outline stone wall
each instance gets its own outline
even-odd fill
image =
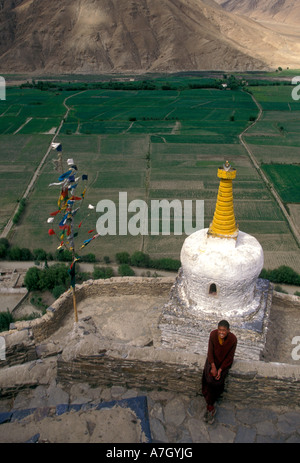
[[[300,298],[299,296],[291,295],[275,291],[273,291],[273,303],[282,306],[280,307],[292,308],[296,308],[300,310]]]
[[[174,278],[153,278],[131,277],[115,277],[103,280],[89,280],[80,285],[76,285],[76,301],[78,303],[85,299],[90,297],[113,296],[118,294],[129,295],[168,295],[171,287],[175,279],[175,275]],[[42,317],[31,321],[21,322],[16,322],[11,328],[19,330],[28,329],[32,330],[33,336],[36,341],[40,342],[46,339],[50,336],[60,327],[63,320],[73,309],[73,298],[71,290],[62,295],[47,309],[47,313]]]
[[[43,367],[48,359],[52,359],[50,368],[57,368],[57,378],[62,382],[68,383],[79,382],[87,382],[93,385],[118,385],[151,389],[164,389],[193,395],[201,392],[201,378],[205,357],[198,354],[189,353],[184,350],[173,350],[160,347],[134,347],[126,344],[108,343],[104,341],[100,345],[97,338],[93,350],[86,352],[85,336],[80,344],[76,341],[61,352],[59,346],[53,345],[46,339],[57,330],[65,316],[73,310],[72,294],[68,291],[58,299],[41,319],[24,322],[17,322],[11,331],[0,334],[5,338],[7,347],[7,358],[5,362],[0,361],[0,366],[5,367],[0,370],[0,393],[17,390],[27,385],[35,387],[45,380],[45,373],[34,377],[32,372]],[[285,405],[300,405],[300,364],[294,365],[253,361],[235,360],[228,377],[224,397],[237,402]],[[77,302],[89,297],[138,294],[145,295],[168,295],[175,278],[154,278],[125,277],[106,280],[88,281],[76,287]],[[280,293],[275,293],[275,303],[294,304],[300,307],[300,298],[290,297]],[[17,368],[24,368],[24,377],[17,374]]]
[[[150,347],[144,348],[128,348],[124,347],[117,349],[110,345],[106,348],[102,347],[102,352],[97,355],[77,355],[76,359],[68,359],[64,360],[63,355],[58,358],[57,370],[59,380],[67,383],[86,382],[92,385],[118,385],[150,389],[163,389],[193,395],[201,393],[201,378],[206,356],[178,351]],[[229,373],[223,397],[236,402],[249,403],[277,405],[300,406],[300,366],[256,361],[246,361],[236,360]]]

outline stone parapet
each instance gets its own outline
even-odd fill
[[[299,296],[291,295],[279,292],[278,292],[274,290],[273,293],[273,303],[287,308],[296,308],[300,310],[300,298]]]
[[[118,385],[149,389],[161,389],[191,395],[201,394],[201,378],[206,357],[200,355],[166,349],[122,347],[112,350],[112,346],[107,346],[107,350],[102,344],[102,352],[97,355],[79,355],[74,359],[64,359],[63,355],[59,356],[57,366],[58,377],[61,382],[71,383],[76,382],[86,382],[93,385]],[[252,361],[235,361],[229,373],[223,397],[236,402],[275,405],[300,406],[300,365],[293,365]]]
[[[77,333],[71,333],[68,339],[53,342],[47,338],[59,328],[66,315],[72,311],[72,294],[67,292],[56,301],[40,319],[16,323],[13,330],[0,334],[6,341],[7,355],[5,362],[0,361],[0,395],[12,396],[22,389],[28,387],[32,388],[47,383],[54,375],[59,381],[67,383],[80,382],[87,382],[93,385],[118,385],[148,389],[181,392],[191,395],[201,393],[201,378],[206,356],[181,349],[167,349],[160,345],[138,347],[123,343],[110,342],[105,339],[84,320],[80,320]],[[300,406],[300,365],[236,359],[228,375],[224,397],[237,402],[262,404]],[[176,278],[155,278],[125,277],[106,280],[88,281],[76,287],[78,302],[90,297],[122,295],[168,295]],[[275,293],[275,301],[289,307],[300,306],[298,297]]]
[[[87,298],[100,296],[115,296],[119,294],[126,295],[147,295],[151,296],[168,294],[175,279],[175,277],[152,278],[134,277],[113,277],[109,279],[89,280],[80,285],[76,285],[76,297],[77,303]],[[50,336],[60,327],[63,320],[73,309],[73,298],[71,290],[63,294],[47,309],[47,313],[43,316],[34,320],[17,322],[11,325],[11,331],[15,330],[19,331],[28,329],[32,331],[33,336],[36,342],[40,342],[46,339]],[[3,336],[8,336],[9,332],[0,334]]]

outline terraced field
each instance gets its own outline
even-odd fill
[[[300,188],[300,157],[299,153],[300,141],[299,127],[300,119],[300,103],[292,98],[293,87],[287,86],[273,86],[250,87],[250,90],[263,109],[262,117],[246,134],[245,139],[262,170],[277,192],[296,227],[300,230],[299,224]],[[275,252],[270,254],[268,247],[265,256],[271,267],[275,267],[280,262],[292,266],[299,271],[300,263],[299,248],[294,248],[288,235],[283,234],[284,241],[278,241],[276,247],[276,240],[271,239],[269,244],[273,243]],[[270,239],[266,234],[266,239]]]
[[[69,113],[56,140],[62,143],[64,160],[73,158],[81,172],[89,174],[89,185],[84,206],[80,211],[78,221],[84,218],[87,229],[94,228],[99,215],[94,210],[88,215],[87,207],[89,203],[96,205],[101,199],[109,199],[115,202],[118,211],[119,192],[127,192],[128,203],[135,199],[143,199],[151,208],[151,201],[159,199],[204,200],[204,226],[208,226],[213,216],[218,186],[217,169],[227,158],[237,170],[237,177],[234,182],[235,212],[240,229],[257,237],[264,248],[267,267],[277,266],[287,261],[299,271],[299,250],[282,212],[240,143],[238,136],[258,113],[257,107],[249,94],[239,91],[208,89],[118,91],[114,90],[87,90],[80,93],[63,91],[55,92],[16,88],[8,89],[6,102],[0,101],[0,140],[2,146],[0,164],[2,199],[5,206],[1,209],[0,228],[3,228],[48,146],[66,111],[64,100],[68,97]],[[299,110],[296,102],[285,103],[286,94],[281,95],[279,87],[270,87],[279,94],[270,92],[265,96],[265,88],[252,87],[256,97],[267,98],[260,103],[267,106],[262,119],[247,132],[247,141],[259,163],[280,162],[283,150],[290,165],[297,162],[297,145],[300,140],[296,132]],[[47,234],[47,219],[56,206],[58,190],[47,186],[58,178],[53,162],[57,153],[53,151],[48,158],[27,203],[24,215],[9,237],[12,244],[33,249],[40,247],[54,251],[58,242]],[[181,247],[186,235],[152,236],[150,228],[147,236],[106,235],[100,238],[87,250],[101,257],[107,255],[113,258],[116,252],[126,250],[131,253],[140,248],[154,257],[179,257]]]

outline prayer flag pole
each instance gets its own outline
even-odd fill
[[[73,216],[72,214],[71,229],[71,234],[72,254],[72,259],[73,265],[69,271],[69,272],[71,276],[71,283],[73,299],[73,307],[74,311],[75,323],[78,323],[78,316],[76,298],[76,294],[75,289],[76,285],[75,276],[76,278],[75,262],[76,264],[75,257],[76,259],[75,254],[74,233],[74,229]],[[74,282],[72,282],[72,269],[74,269]]]
[[[60,230],[58,236],[52,227],[48,232],[49,236],[56,235],[60,243],[57,249],[61,251],[65,248],[72,253],[72,263],[68,271],[70,276],[70,284],[72,291],[75,324],[78,324],[78,315],[76,299],[76,262],[80,259],[75,250],[75,243],[74,238],[79,235],[74,230],[74,217],[81,207],[84,199],[87,188],[88,175],[77,176],[78,169],[73,159],[67,159],[68,171],[64,172],[62,160],[62,145],[59,143],[52,143],[52,148],[58,151],[58,160],[54,161],[57,167],[60,171],[60,175],[57,183],[52,183],[48,186],[60,186],[60,193],[58,201],[58,210],[51,213],[51,217],[47,219],[47,223],[53,223],[55,219],[59,214],[63,215],[58,225]],[[83,183],[83,189],[80,196],[75,196],[75,190],[80,183]],[[91,241],[99,236],[99,233],[91,238],[84,241],[80,249],[83,249]],[[88,209],[94,209],[94,206],[89,205]],[[81,221],[78,228],[80,228],[83,221]]]

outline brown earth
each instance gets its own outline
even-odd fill
[[[211,70],[266,69],[280,66],[299,67],[300,41],[293,36],[283,35],[246,17],[241,17],[224,10],[213,0],[104,0],[52,0],[51,4],[37,0],[1,0],[0,5],[0,73],[26,72],[31,73],[75,73],[142,72],[148,71],[171,72],[189,70]]]
[[[263,21],[269,21],[298,26],[300,21],[300,3],[294,0],[259,0],[261,1],[253,0],[216,0],[217,3],[221,4],[226,11],[245,15],[254,19],[260,22]]]

